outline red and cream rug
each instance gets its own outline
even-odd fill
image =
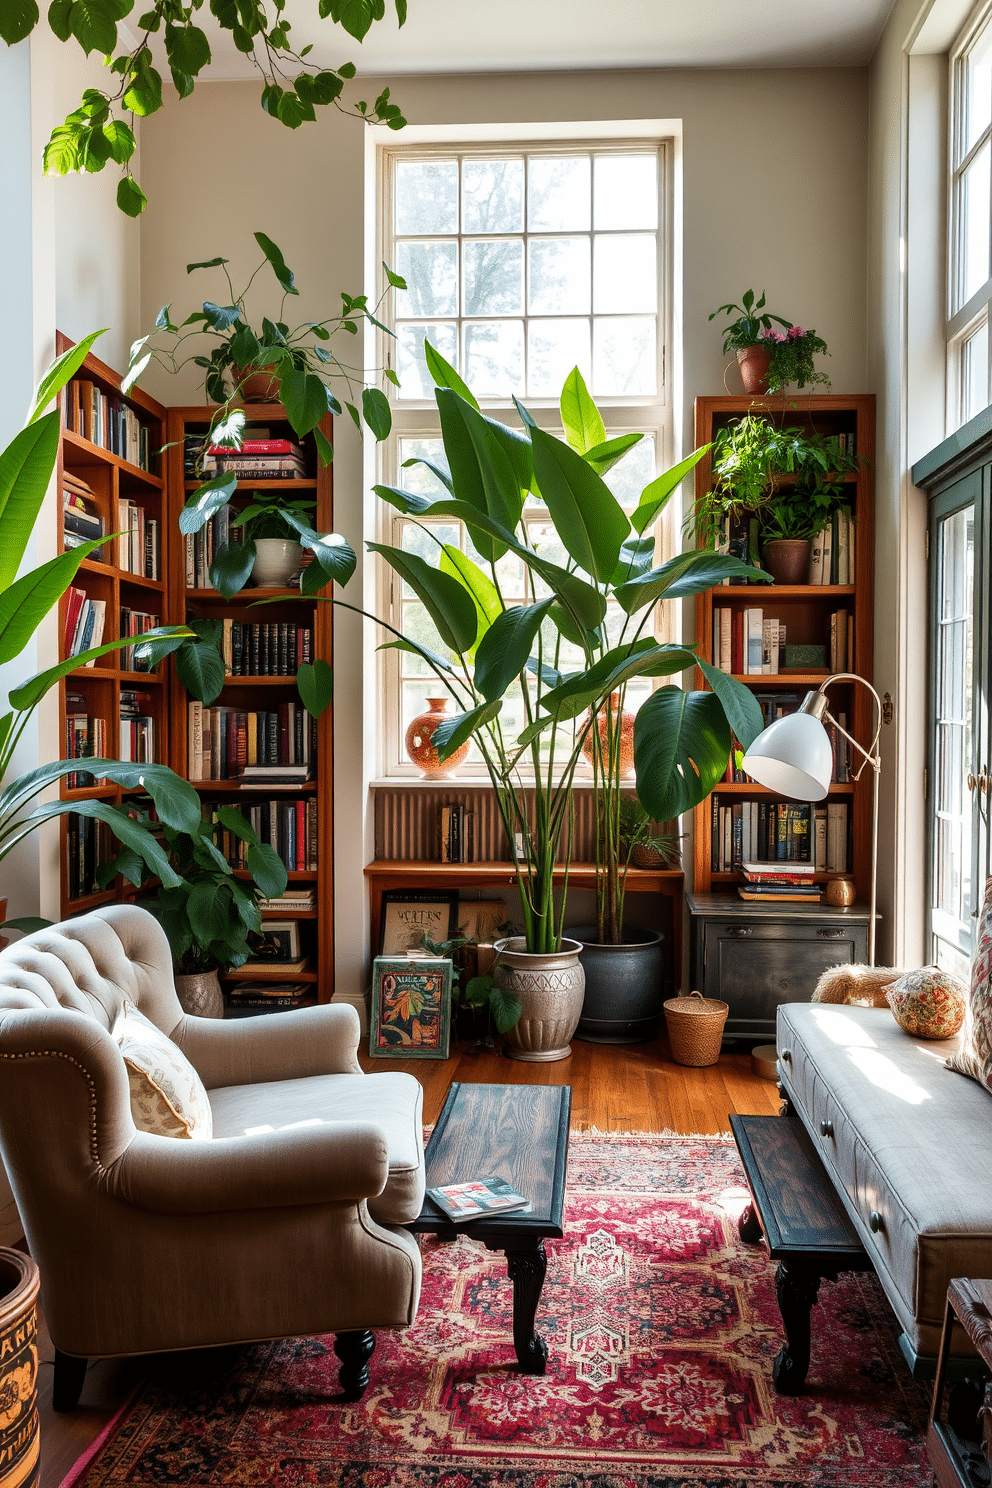
[[[548,1245],[550,1264],[537,1325],[551,1351],[546,1377],[518,1374],[511,1341],[511,1291],[502,1259],[463,1236],[450,1246],[424,1239],[424,1292],[416,1324],[403,1335],[380,1335],[369,1390],[357,1407],[334,1404],[337,1361],[326,1337],[165,1358],[149,1365],[147,1379],[93,1454],[79,1462],[62,1488],[228,1488],[702,1488],[928,1488],[932,1482],[923,1445],[927,1399],[900,1359],[893,1316],[873,1275],[851,1275],[823,1285],[813,1319],[813,1356],[806,1394],[793,1400],[774,1393],[769,1370],[782,1340],[771,1263],[737,1238],[735,1219],[747,1196],[730,1139],[586,1134],[573,1137],[569,1169],[566,1238]]]

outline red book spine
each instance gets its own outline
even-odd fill
[[[296,817],[296,835],[295,839],[296,851],[295,867],[297,871],[305,871],[306,861],[306,840],[307,836],[306,823],[306,803],[302,797],[295,803]]]
[[[238,714],[228,713],[226,723],[226,778],[231,779],[236,778],[238,773]]]
[[[295,454],[299,452],[299,446],[288,440],[275,439],[271,440],[244,441],[239,450],[229,446],[210,446],[209,451],[211,455],[226,457],[235,457],[239,455],[274,454]]]
[[[744,617],[743,612],[738,610],[734,612],[732,619],[732,656],[731,667],[733,675],[741,675],[743,671],[743,629]]]

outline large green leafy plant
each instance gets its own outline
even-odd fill
[[[108,539],[89,541],[17,576],[56,465],[60,426],[59,410],[45,411],[81,365],[99,332],[85,338],[55,362],[42,380],[28,422],[0,455],[0,663],[15,662],[74,579],[81,561]],[[33,807],[38,797],[62,777],[78,770],[78,761],[54,761],[8,781],[16,749],[39,703],[59,681],[89,661],[134,643],[126,636],[76,655],[26,680],[9,692],[7,709],[0,717],[0,861],[45,821],[70,812],[103,821],[144,867],[172,888],[182,882],[147,823],[103,800],[49,801]],[[88,772],[130,791],[144,790],[151,798],[159,821],[173,830],[194,830],[201,810],[196,792],[166,767],[96,758],[88,761]],[[181,627],[152,631],[137,650],[148,656],[157,636],[165,649],[178,645],[188,633]]]
[[[415,652],[433,669],[459,711],[434,730],[433,742],[443,758],[472,737],[489,773],[514,858],[528,951],[549,953],[560,946],[565,902],[552,893],[556,863],[567,874],[571,851],[571,792],[585,734],[609,697],[634,677],[670,678],[699,665],[712,690],[691,691],[669,683],[654,690],[637,714],[634,741],[637,794],[654,819],[670,820],[702,801],[725,772],[733,732],[745,747],[762,730],[761,712],[748,689],[697,656],[692,647],[655,639],[658,606],[699,593],[727,578],[752,578],[756,572],[737,559],[707,551],[689,551],[657,565],[652,529],[670,497],[705,451],[698,451],[647,485],[629,519],[602,477],[641,436],[606,440],[604,425],[576,370],[566,381],[561,410],[568,443],[542,430],[519,402],[523,433],[484,416],[461,379],[428,343],[427,361],[435,381],[447,469],[435,468],[445,493],[431,498],[381,484],[377,495],[408,517],[425,520],[424,532],[439,545],[435,563],[387,544],[370,544],[418,597],[436,627],[444,653],[386,626],[395,638],[385,644]],[[533,546],[521,515],[529,492],[543,500],[566,558],[561,564]],[[437,539],[425,519],[463,520],[480,561]],[[527,604],[505,596],[499,561],[509,553],[521,562],[526,578]],[[522,732],[504,727],[501,715],[507,693],[520,686],[526,722]],[[565,669],[565,645],[577,648],[582,665]]]

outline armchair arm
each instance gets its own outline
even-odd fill
[[[382,1192],[389,1171],[385,1133],[372,1123],[343,1122],[317,1127],[202,1142],[157,1137],[139,1132],[104,1179],[108,1195],[138,1208],[166,1214],[190,1214],[312,1205],[328,1202],[356,1202]]]
[[[172,1032],[172,1038],[197,1070],[208,1089],[338,1073],[362,1073],[356,1056],[360,1031],[359,1015],[350,1004],[325,1005],[232,1021],[184,1017]]]

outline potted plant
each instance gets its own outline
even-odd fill
[[[260,587],[286,587],[300,566],[303,555],[300,534],[311,530],[315,503],[306,499],[280,503],[255,491],[247,505],[231,521],[231,532],[237,532],[239,540],[220,550],[211,565],[210,577],[220,592],[229,599],[249,582]]]
[[[736,316],[724,330],[723,354],[735,352],[746,394],[760,394],[765,392],[774,342],[768,339],[775,322],[787,331],[791,323],[766,310],[766,297],[764,291],[756,301],[754,291],[750,289],[743,293],[740,305],[732,302],[719,306],[709,317],[710,322],[719,314]]]
[[[425,933],[420,942],[420,947],[428,956],[452,959],[452,982],[451,993],[454,1017],[459,1035],[486,1047],[494,1045],[493,1030],[500,1034],[508,1034],[521,1016],[521,1004],[512,991],[497,986],[489,974],[468,977],[463,986],[462,979],[465,968],[461,963],[466,950],[478,944],[472,938],[460,935],[438,942]],[[513,930],[509,924],[501,929]]]
[[[769,393],[784,391],[787,386],[793,385],[798,389],[819,384],[829,387],[830,379],[813,365],[814,355],[829,355],[826,342],[813,331],[792,323],[784,333],[771,328],[762,334],[771,345],[771,355],[765,386]]]
[[[659,821],[674,818],[704,798],[725,772],[733,732],[742,742],[761,732],[762,715],[749,690],[696,656],[693,648],[655,640],[652,623],[659,604],[699,593],[726,578],[754,577],[747,565],[727,555],[692,550],[655,566],[652,528],[670,496],[705,451],[699,450],[645,487],[632,518],[627,518],[602,476],[640,436],[609,440],[576,370],[567,380],[568,444],[544,432],[519,402],[523,433],[484,416],[468,388],[428,342],[425,355],[435,381],[447,467],[444,496],[427,497],[383,484],[374,488],[382,499],[410,518],[460,518],[482,562],[444,544],[429,526],[423,530],[439,546],[436,564],[388,544],[369,544],[421,600],[439,635],[437,650],[381,621],[392,645],[418,654],[434,672],[458,711],[435,728],[432,741],[443,758],[472,737],[488,772],[511,849],[523,911],[524,934],[499,942],[493,982],[518,996],[523,1013],[506,1040],[511,1056],[532,1060],[564,1058],[581,1011],[583,988],[579,943],[562,935],[570,856],[570,797],[586,734],[609,696],[635,676],[672,677],[699,664],[712,690],[693,692],[668,684],[654,691],[637,714],[634,739],[636,789],[643,806]],[[565,567],[532,546],[521,515],[529,492],[541,497],[568,560]],[[499,560],[509,552],[523,565],[528,591],[524,604],[504,593]],[[505,726],[501,715],[507,693],[521,688],[526,721],[523,731]],[[579,671],[563,670],[563,641],[579,647],[584,661]],[[555,901],[555,872],[561,875],[563,894]],[[620,619],[616,627],[603,625],[608,613]]]

